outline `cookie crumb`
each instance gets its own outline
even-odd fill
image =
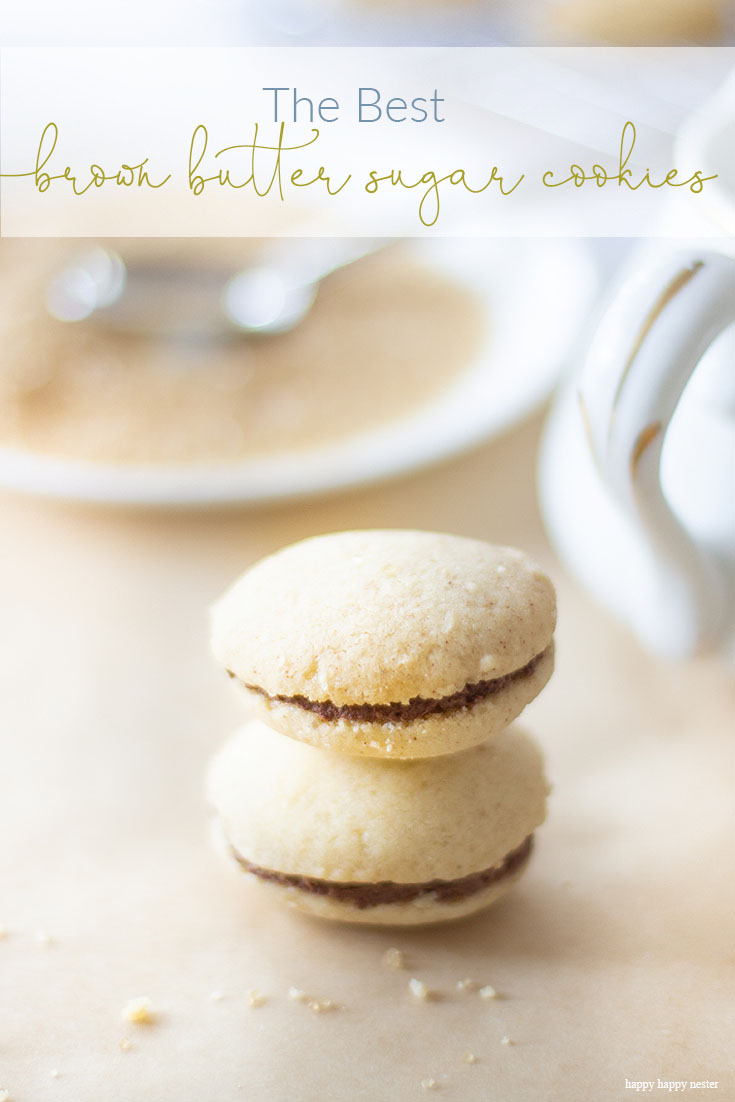
[[[121,1014],[122,1018],[134,1024],[143,1025],[147,1025],[152,1024],[155,1020],[155,1015],[152,1010],[150,1000],[144,996],[129,1000],[123,1009]]]
[[[433,1078],[428,1078],[421,1081],[421,1087],[425,1090],[433,1090],[437,1089],[439,1085],[437,1081]]]
[[[220,989],[215,989],[210,993],[209,997],[210,1001],[217,1002],[222,1001],[225,997],[225,992]]]
[[[8,937],[8,931],[6,927],[0,922],[0,941]]]
[[[511,1045],[514,1043],[511,1038],[507,1036],[503,1036],[501,1039],[501,1044],[506,1046]]]
[[[497,998],[498,994],[495,988],[491,985],[487,984],[480,988],[477,995],[482,999],[488,1001]]]
[[[38,930],[35,934],[35,940],[40,946],[47,947],[53,943],[52,937],[44,930]]]
[[[469,1051],[465,1051],[463,1055],[462,1059],[464,1063],[469,1064],[474,1064],[478,1062],[477,1056],[473,1053]]]
[[[10,1094],[7,1089],[0,1089],[0,1102],[12,1102]]]
[[[289,998],[294,1001],[303,1003],[309,1001],[306,992],[292,985],[289,988],[287,993]]]
[[[422,981],[416,978],[411,978],[408,985],[411,993],[414,997],[420,1000],[426,1001],[436,998],[435,993]]]
[[[403,951],[394,947],[386,949],[381,959],[382,963],[385,967],[398,970],[406,967],[406,959]]]
[[[59,1073],[58,1069],[55,1068],[50,1071],[50,1077],[53,1078],[58,1078],[60,1073]]]
[[[265,996],[257,989],[251,989],[246,993],[245,998],[248,1005],[252,1008],[257,1008],[263,1005],[266,1001]]]
[[[122,1037],[119,1042],[119,1048],[121,1052],[127,1052],[131,1049],[132,1045],[131,1041],[126,1037]]]
[[[457,990],[461,992],[470,992],[478,989],[480,985],[475,981],[469,978],[464,978],[457,981],[456,986]]]
[[[337,1009],[337,1004],[329,999],[320,1000],[314,999],[310,999],[307,1004],[309,1009],[316,1013],[321,1013],[331,1011]]]

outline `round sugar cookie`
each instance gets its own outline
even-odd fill
[[[533,832],[545,818],[546,785],[540,751],[527,735],[514,729],[456,755],[411,761],[389,761],[336,754],[283,738],[257,720],[251,720],[227,742],[210,764],[207,789],[221,848],[246,876],[292,906],[318,916],[369,924],[419,924],[457,918],[483,909],[504,894],[525,868],[531,851]]]
[[[315,537],[290,546],[258,562],[235,583],[213,609],[212,636],[214,654],[243,688],[252,712],[277,731],[314,745],[355,755],[412,758],[449,754],[476,744],[506,727],[541,690],[553,671],[553,635],[556,614],[554,590],[548,578],[524,552],[461,537],[420,531],[383,530],[345,532]]]

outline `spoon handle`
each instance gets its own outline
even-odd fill
[[[332,273],[385,247],[394,239],[359,238],[355,239],[283,239],[272,239],[256,259],[239,265],[214,261],[210,263],[131,258],[99,245],[79,253],[49,283],[46,293],[46,308],[55,318],[67,322],[88,322],[123,335],[190,340],[217,340],[228,336],[284,332],[298,324],[311,308],[321,281]]]

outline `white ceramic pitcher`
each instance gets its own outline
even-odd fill
[[[735,657],[735,290],[735,260],[719,253],[687,248],[644,265],[620,288],[596,331],[579,374],[564,387],[552,411],[542,445],[539,470],[540,499],[549,534],[562,559],[599,601],[631,626],[645,646],[661,656],[686,657],[717,650]]]

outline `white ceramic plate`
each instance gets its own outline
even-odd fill
[[[101,466],[0,448],[0,484],[12,489],[63,499],[110,504],[190,506],[223,503],[254,503],[312,495],[379,480],[421,467],[461,451],[510,427],[538,406],[548,396],[589,313],[597,288],[597,271],[584,243],[576,240],[502,239],[433,239],[414,243],[409,247],[428,264],[466,286],[487,307],[487,337],[474,362],[430,404],[386,425],[321,448],[217,466]]]

